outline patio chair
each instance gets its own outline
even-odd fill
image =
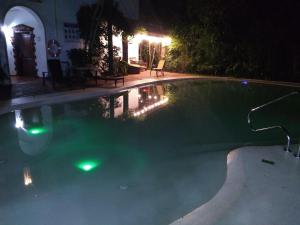
[[[49,60],[48,61],[48,65],[49,73],[47,72],[43,72],[43,84],[45,87],[46,75],[49,74],[50,74],[53,89],[55,89],[56,83],[71,86],[74,82],[79,83],[82,85],[84,85],[84,80],[81,79],[81,80],[76,79],[76,76],[71,76],[71,73],[70,66],[69,62],[63,61],[61,61],[57,59],[51,59]]]
[[[63,83],[64,81],[64,77],[62,67],[60,60],[54,59],[52,59],[47,61],[48,67],[49,72],[43,72],[43,86],[47,85],[46,84],[46,75],[50,74],[51,79],[52,83],[52,87],[55,88],[55,84],[58,83]]]
[[[156,75],[158,78],[159,72],[164,76],[164,70],[165,60],[160,60],[157,67],[156,68],[152,68],[152,69],[152,70],[151,70],[150,69],[150,75],[151,77],[151,73],[152,71],[153,70],[154,71],[156,71]]]

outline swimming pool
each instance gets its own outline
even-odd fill
[[[285,139],[281,132],[276,130],[259,134],[251,133],[246,120],[249,109],[294,90],[288,87],[218,81],[178,81],[169,83],[163,83],[131,89],[111,96],[103,96],[88,100],[19,110],[0,116],[1,129],[0,164],[0,224],[11,225],[17,224],[30,225],[44,224],[87,225],[100,224],[113,225],[168,224],[181,217],[212,198],[222,186],[226,177],[226,158],[229,151],[237,147],[246,145],[275,144],[285,144]],[[294,137],[299,136],[299,99],[293,97],[254,115],[256,126],[278,123],[284,123]]]

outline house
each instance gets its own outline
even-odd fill
[[[0,24],[1,28],[0,37],[0,64],[10,75],[33,76],[42,76],[42,72],[47,72],[47,59],[52,58],[58,58],[63,61],[68,60],[67,54],[67,50],[74,48],[80,48],[82,45],[79,35],[79,30],[77,24],[76,14],[81,5],[96,3],[97,0],[66,0],[62,1],[54,0],[1,0],[0,15]],[[137,20],[139,15],[139,0],[115,0],[118,4],[120,9],[127,18]]]

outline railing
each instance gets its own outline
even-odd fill
[[[255,132],[259,132],[268,130],[277,129],[281,129],[284,133],[287,139],[287,143],[285,149],[287,152],[291,151],[290,149],[291,141],[291,137],[289,131],[282,125],[276,125],[267,127],[259,128],[255,128],[252,123],[251,116],[252,113],[259,110],[264,108],[272,104],[283,100],[289,97],[300,94],[300,92],[299,91],[295,91],[288,94],[275,99],[266,103],[262,105],[251,109],[247,116],[249,127],[250,125],[251,131]],[[298,158],[300,158],[300,147],[296,155],[294,155]]]

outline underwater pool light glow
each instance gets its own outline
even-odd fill
[[[244,80],[240,82],[243,84],[241,85],[245,85],[244,86],[248,85],[248,81],[247,80]]]
[[[31,128],[27,130],[29,134],[33,135],[37,135],[45,133],[47,130],[44,128]]]
[[[87,160],[85,161],[81,161],[78,163],[77,163],[76,167],[81,170],[85,172],[89,172],[93,170],[99,166],[101,164],[100,161],[92,160]]]

